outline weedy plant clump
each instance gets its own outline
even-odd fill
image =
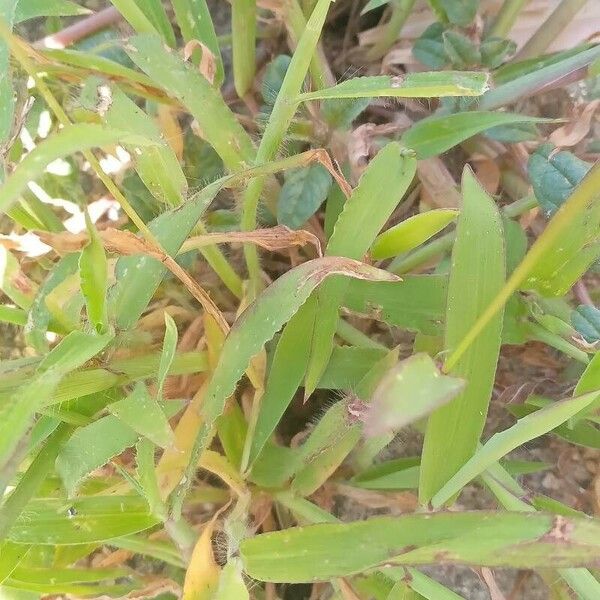
[[[207,5],[205,0],[118,0],[96,12],[68,0],[5,0],[0,7],[0,139],[2,143],[0,277],[4,361],[0,362],[0,594],[6,598],[69,597],[183,598],[187,600],[450,600],[462,597],[600,599],[600,492],[598,463],[600,444],[600,288],[600,178],[598,128],[600,46],[579,25],[600,29],[596,0],[527,3],[522,0],[371,0],[366,4],[341,0],[237,0]],[[542,460],[531,449],[558,446],[590,471],[573,494],[549,493],[536,483],[547,472],[560,482],[559,460]],[[446,574],[463,565],[481,577],[480,591],[459,589]]]

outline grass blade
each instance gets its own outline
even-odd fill
[[[419,159],[425,159],[442,153],[471,137],[492,127],[523,122],[542,122],[546,120],[519,114],[479,111],[477,112],[466,112],[440,116],[433,116],[420,120],[408,129],[402,136],[402,142],[417,153]]]
[[[426,503],[460,468],[474,453],[483,429],[492,390],[501,341],[502,315],[498,313],[463,357],[449,372],[468,381],[464,391],[448,405],[436,411],[429,417],[424,444],[419,495],[422,503]],[[504,247],[501,217],[493,201],[482,188],[470,171],[466,169],[463,176],[463,204],[457,226],[457,238],[453,249],[446,318],[445,347],[450,351],[457,346],[471,326],[502,287],[505,275]],[[473,253],[474,244],[479,250]]]
[[[435,508],[446,502],[471,480],[507,454],[519,446],[554,429],[579,412],[583,410],[597,398],[600,392],[595,391],[579,397],[563,400],[522,418],[512,427],[502,432],[493,435],[487,443],[475,453],[473,457],[432,497],[431,502]]]
[[[129,39],[125,49],[133,62],[172,96],[178,100],[187,108],[197,121],[207,142],[214,147],[228,169],[233,171],[242,169],[244,163],[248,163],[254,158],[254,150],[251,139],[224,101],[219,92],[200,74],[185,64],[172,52],[163,46],[159,37],[154,35],[138,35]]]
[[[0,211],[6,212],[25,190],[29,182],[35,180],[42,174],[49,163],[55,160],[79,151],[120,142],[127,142],[140,146],[153,145],[155,142],[142,136],[134,135],[127,131],[111,129],[98,124],[77,124],[66,126],[59,132],[44,141],[27,155],[19,164],[0,189]]]
[[[369,164],[338,218],[326,248],[326,256],[342,256],[360,260],[367,252],[381,229],[404,196],[416,173],[416,159],[403,153],[399,144],[394,142],[385,146]],[[334,279],[324,284],[317,294],[317,310],[314,321],[309,362],[305,378],[305,399],[313,392],[327,365],[333,348],[333,339],[339,317],[339,308],[348,287],[348,280]]]
[[[256,33],[256,0],[236,0],[232,5],[232,45],[234,86],[239,97],[243,98],[251,87],[254,79],[256,67],[255,53]]]
[[[197,40],[204,44],[210,50],[214,57],[216,65],[214,84],[218,87],[223,83],[224,77],[224,72],[220,49],[211,16],[207,5],[206,0],[171,0],[175,15],[182,34],[183,38],[186,43],[193,40]],[[192,54],[193,61],[198,63],[198,58]]]
[[[289,271],[264,291],[236,322],[225,340],[218,364],[208,385],[201,411],[203,422],[195,442],[190,462],[186,471],[183,484],[176,491],[175,500],[180,506],[193,476],[199,456],[209,441],[216,420],[223,412],[226,400],[233,392],[236,384],[247,368],[252,357],[258,354],[268,340],[291,318],[319,284],[328,277],[335,275],[343,275],[356,278],[389,279],[389,275],[382,271],[353,260],[334,257],[326,257],[309,261]]]
[[[442,551],[446,563],[491,566],[546,567],[550,556],[557,567],[593,564],[597,557],[600,523],[588,518],[558,517],[541,513],[474,511],[403,515],[399,517],[385,517],[341,524],[325,523],[259,535],[242,541],[240,551],[246,573],[255,579],[277,582],[311,582],[346,576],[383,565],[418,565],[436,563]],[[566,530],[569,543],[565,544],[560,532]]]
[[[455,96],[481,96],[488,88],[488,74],[473,72],[449,72],[432,72],[412,73],[401,76],[383,76],[361,77],[347,80],[335,86],[301,94],[298,98],[301,101],[320,100],[325,99],[391,97],[420,98]]]

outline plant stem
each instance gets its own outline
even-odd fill
[[[256,28],[256,0],[235,0],[232,4],[232,45],[234,86],[239,97],[243,98],[250,89],[254,79],[256,64],[255,56]]]
[[[562,0],[562,1],[517,54],[514,59],[518,61],[524,60],[542,55],[556,38],[570,23],[576,14],[587,2],[587,0]]]
[[[445,363],[444,371],[448,373],[498,311],[502,309],[512,295],[527,278],[538,262],[543,259],[549,249],[558,244],[561,237],[574,219],[580,216],[583,211],[590,210],[599,210],[598,206],[593,206],[600,194],[600,164],[596,164],[577,187],[548,224],[543,233],[532,246],[521,262],[512,273],[501,290],[471,328],[460,343],[450,355]]]
[[[59,121],[64,126],[72,125],[71,121],[44,81],[38,75],[36,68],[30,60],[18,39],[12,34],[4,21],[0,19],[0,36],[9,47],[11,52],[23,69],[34,81],[37,88],[47,104]],[[99,178],[127,215],[148,241],[158,248],[163,250],[154,236],[110,177],[105,173],[91,150],[83,150],[82,153]]]
[[[557,349],[557,350],[586,365],[590,362],[587,353],[574,346],[557,334],[553,333],[536,323],[530,322],[526,324],[528,331],[532,339],[542,342]]]
[[[506,37],[512,28],[519,15],[520,12],[525,4],[526,0],[505,0],[500,10],[496,16],[489,30],[487,37]]]
[[[256,154],[255,165],[259,166],[272,160],[276,155],[297,109],[298,103],[297,97],[300,92],[321,33],[331,0],[319,0],[299,41],[284,79]],[[241,224],[243,230],[250,231],[256,228],[258,203],[265,183],[265,177],[257,177],[250,182],[243,197]],[[260,286],[260,268],[256,246],[245,243],[244,252],[252,287],[251,294],[255,294]]]
[[[416,0],[397,0],[392,3],[392,13],[389,21],[383,33],[380,38],[372,47],[367,54],[368,60],[376,60],[384,56],[398,38],[403,27],[411,13]]]
[[[349,344],[356,346],[367,348],[381,349],[388,350],[388,348],[370,337],[354,327],[349,323],[343,319],[339,319],[336,331],[336,333],[341,339]]]

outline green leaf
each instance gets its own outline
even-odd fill
[[[89,425],[79,428],[63,446],[56,460],[56,469],[62,480],[69,494],[73,495],[82,480],[93,471],[107,463],[114,457],[135,444],[141,434],[116,416],[110,414],[95,421]],[[169,402],[165,407],[171,415],[176,413],[180,408],[181,404]],[[148,425],[144,424],[141,428],[146,429]],[[111,411],[114,403],[108,406]]]
[[[344,524],[325,523],[259,535],[242,541],[240,551],[246,573],[255,580],[279,582],[312,582],[347,576],[379,566],[436,564],[443,555],[445,563],[501,567],[510,566],[524,568],[546,567],[551,559],[554,566],[595,564],[600,536],[600,523],[590,518],[567,517],[558,518],[542,513],[474,511],[411,514],[394,517],[380,517]],[[562,523],[568,528],[568,545],[561,539]]]
[[[54,585],[80,583],[93,583],[118,579],[129,576],[129,571],[124,568],[56,568],[55,566],[51,568],[39,568],[29,566],[27,567],[20,567],[15,570],[11,576],[11,580],[18,582],[41,585],[45,584]]]
[[[543,122],[544,119],[517,114],[497,112],[472,111],[440,116],[432,116],[419,121],[410,127],[402,136],[402,141],[404,145],[414,150],[420,159],[431,157],[442,153],[473,136],[495,126],[524,122]]]
[[[167,515],[165,506],[161,498],[160,491],[155,468],[155,446],[150,440],[143,438],[138,441],[136,445],[136,469],[138,482],[143,491],[151,513],[164,522]]]
[[[188,469],[190,473],[195,470],[199,455],[209,441],[211,432],[217,419],[223,412],[226,400],[233,392],[236,384],[247,368],[251,358],[260,352],[264,345],[298,310],[314,290],[324,279],[333,275],[343,275],[351,277],[389,280],[390,276],[385,272],[349,259],[334,257],[325,257],[309,261],[287,272],[264,291],[234,324],[224,343],[219,360],[205,393],[205,399],[201,409],[203,423],[196,439]],[[185,489],[179,491],[180,498]]]
[[[306,370],[310,348],[310,336],[306,335],[306,322],[314,319],[316,300],[316,296],[311,296],[298,310],[285,327],[277,344],[261,402],[254,432],[249,442],[250,446],[248,457],[248,464],[252,465],[269,439],[292,399],[301,382]]]
[[[299,169],[288,175],[281,190],[277,206],[277,220],[279,224],[283,224],[293,229],[299,229],[319,208],[327,196],[332,182],[332,178],[328,171],[320,164],[315,164]]]
[[[245,162],[250,163],[255,155],[251,138],[238,121],[217,90],[195,69],[188,66],[174,53],[163,46],[159,37],[151,35],[138,35],[129,39],[125,49],[133,62],[167,92],[171,96],[180,101],[190,112],[197,121],[207,142],[213,146],[229,170],[240,170]],[[204,4],[204,0],[198,0],[198,4]],[[199,13],[191,11],[190,15]]]
[[[401,458],[392,460],[377,464],[363,471],[351,480],[351,484],[356,487],[374,490],[390,490],[417,489],[419,484],[419,464],[420,460],[417,456],[413,458]]]
[[[250,596],[242,575],[242,566],[240,558],[230,558],[220,573],[218,587],[213,596],[213,600],[249,600]]]
[[[137,4],[135,0],[111,0],[111,2],[124,18],[137,33],[143,33],[158,34],[158,32],[152,21],[146,14],[147,11]],[[149,0],[149,4],[153,4],[154,0]],[[150,12],[150,7],[148,7],[148,12]]]
[[[390,0],[369,0],[366,5],[362,9],[360,14],[363,15],[366,13],[376,9],[386,4],[390,3]]]
[[[90,14],[90,10],[69,0],[53,0],[50,2],[47,0],[19,0],[16,4],[14,19],[15,24],[23,21],[43,16],[76,16]]]
[[[124,329],[131,328],[137,321],[147,306],[167,271],[163,264],[148,256],[131,256],[118,259],[116,270],[116,283],[111,290],[109,296],[117,326]],[[220,188],[219,185],[211,184],[189,199],[186,203],[159,216],[149,224],[149,228],[167,253],[174,257]]]
[[[598,397],[600,391],[595,391],[581,396],[557,402],[522,418],[512,427],[492,436],[431,499],[432,506],[438,507],[445,503],[475,477],[484,471],[490,466],[516,448],[554,429],[579,412],[584,409]]]
[[[431,335],[439,333],[441,324],[444,318],[447,289],[447,277],[440,275],[418,275],[405,277],[402,281],[394,282],[372,282],[352,281],[347,290],[343,305],[353,311],[364,314],[394,326]]]
[[[503,83],[485,93],[480,103],[480,109],[485,110],[493,110],[505,105],[513,103],[523,97],[529,96],[541,91],[549,84],[588,65],[600,56],[600,45],[596,45],[572,56],[568,55],[557,62],[553,62],[540,66],[539,61],[529,62],[527,71],[510,80]]]
[[[385,375],[375,390],[372,399],[365,408],[365,413],[363,417],[365,435],[371,437],[389,433],[396,433],[405,426],[429,414],[435,409],[448,403],[465,387],[465,381],[458,378],[441,375],[433,360],[425,352],[414,355],[399,363]]]
[[[145,14],[154,27],[155,30],[160,33],[162,37],[169,46],[174,47],[176,46],[176,41],[174,32],[162,2],[161,0],[134,0],[139,7]]]
[[[481,57],[483,65],[491,69],[496,69],[511,55],[516,51],[516,44],[511,40],[495,37],[488,37],[481,43],[480,48]]]
[[[6,212],[24,191],[30,181],[34,181],[42,175],[47,165],[53,161],[78,151],[119,142],[125,142],[141,146],[152,146],[155,142],[144,137],[125,131],[107,128],[101,125],[84,123],[66,126],[60,131],[50,136],[33,149],[17,166],[0,189],[1,198],[0,203],[0,210]]]
[[[371,254],[374,259],[379,260],[390,258],[411,250],[425,242],[443,229],[456,218],[458,211],[451,209],[435,209],[410,217],[379,235],[371,248]]]
[[[456,31],[448,30],[443,33],[444,49],[451,63],[458,68],[462,68],[479,64],[481,61],[481,54],[475,43],[468,37]]]
[[[529,265],[525,281],[521,283],[523,289],[534,289],[544,296],[563,296],[570,288],[600,256],[600,244],[598,240],[598,229],[600,225],[600,199],[593,187],[585,205],[574,207],[573,198],[581,198],[582,191],[589,189],[589,181],[593,181],[599,172],[593,167],[578,186],[574,188],[569,197],[555,214],[526,257],[532,256],[535,248],[535,263]]]
[[[374,365],[386,355],[386,350],[377,348],[365,348],[353,346],[335,346],[333,350],[331,358],[323,375],[318,384],[318,389],[354,389],[361,380]]]
[[[348,408],[348,400],[342,400],[330,407],[322,417],[299,450],[296,460],[296,474],[291,485],[291,491],[302,496],[307,496],[315,492],[335,471],[360,439],[361,429],[356,420],[352,418]]]
[[[447,64],[448,60],[444,47],[443,34],[446,29],[442,23],[434,22],[426,28],[419,38],[415,41],[412,51],[414,57],[426,66],[435,69],[441,69]]]
[[[585,341],[591,344],[600,341],[600,310],[594,306],[588,305],[580,305],[573,312],[571,316],[571,323],[576,330],[581,334]]]
[[[414,157],[404,155],[398,143],[393,142],[386,145],[373,159],[363,173],[350,198],[345,203],[342,211],[337,220],[326,248],[326,256],[342,256],[360,260],[372,245],[377,235],[404,196],[416,173],[416,161]],[[333,339],[339,317],[339,309],[349,283],[338,278],[325,283],[317,294],[317,304],[312,333],[307,329],[308,336],[312,337],[309,361],[305,377],[305,398],[313,392],[325,369],[333,348]]]
[[[151,397],[144,383],[139,382],[129,396],[124,399],[109,405],[108,409],[112,414],[139,434],[145,436],[158,446],[164,448],[168,447],[173,441],[173,433],[164,413],[155,399]]]
[[[98,333],[104,333],[108,327],[106,307],[106,299],[108,284],[108,266],[104,247],[96,229],[86,211],[86,224],[89,237],[89,242],[81,252],[79,260],[79,270],[81,290],[85,299],[88,319]]]
[[[517,123],[509,125],[502,125],[490,128],[485,133],[486,136],[495,140],[506,143],[517,143],[519,142],[535,140],[539,138],[539,132],[537,126],[533,123]]]
[[[53,369],[58,370],[62,373],[65,374],[78,368],[105,349],[110,342],[114,339],[114,333],[108,333],[100,335],[96,334],[89,334],[82,331],[73,331],[61,340],[44,358],[41,362],[38,369],[41,373]]]
[[[415,98],[455,96],[481,96],[488,87],[488,75],[480,72],[456,71],[445,71],[443,72],[422,72],[412,73],[400,76],[384,76],[360,77],[347,80],[335,86],[300,94],[297,100],[304,101],[323,99],[344,98],[400,97]]]
[[[113,538],[127,535],[147,529],[155,525],[158,521],[149,514],[145,500],[136,496],[94,496],[74,500],[67,504],[63,499],[47,498],[34,499],[26,507],[9,532],[8,537],[12,541],[23,544],[57,545],[68,544],[81,544],[106,541]]]
[[[216,33],[206,0],[170,0],[175,12],[176,19],[181,31],[183,38],[186,43],[192,40],[198,40],[207,46],[215,58],[216,66],[216,70],[214,83],[217,88],[223,83],[224,77],[224,72],[220,49]],[[197,52],[193,59],[195,63],[199,62]]]
[[[18,566],[21,561],[25,558],[30,549],[30,546],[23,544],[16,544],[8,540],[5,540],[0,543],[0,584],[4,582]]]
[[[330,127],[337,129],[349,129],[354,121],[367,107],[371,103],[371,98],[347,98],[345,99],[336,99],[324,100],[321,105],[321,110],[323,117]]]
[[[163,389],[166,378],[171,367],[177,350],[178,336],[178,330],[175,322],[169,313],[164,311],[165,328],[165,332],[157,376],[157,382],[158,386],[156,395],[159,401],[163,400]]]
[[[48,342],[46,336],[52,315],[47,305],[46,300],[47,296],[57,287],[77,271],[80,255],[79,253],[74,253],[66,256],[59,260],[53,267],[41,285],[30,307],[24,331],[27,342],[33,346],[39,353],[46,353],[48,349]]]
[[[475,452],[485,421],[493,386],[501,339],[503,315],[498,313],[462,358],[448,373],[468,381],[465,390],[448,405],[437,410],[428,420],[423,452],[419,493],[421,502],[426,503]],[[457,237],[453,248],[446,317],[445,348],[451,352],[501,289],[505,279],[505,258],[501,217],[493,201],[482,188],[469,169],[465,169],[463,176],[463,203],[457,226]]]
[[[261,86],[261,93],[263,98],[267,104],[271,105],[275,102],[291,60],[290,56],[283,54],[277,56],[267,65]]]
[[[476,15],[479,4],[479,0],[438,0],[446,15],[451,23],[464,27],[470,25]]]
[[[157,124],[124,93],[114,85],[111,91],[112,101],[108,110],[102,117],[106,124],[117,129],[126,129],[155,141],[155,145],[148,148],[143,152],[137,152],[134,145],[126,144],[125,147],[131,155],[136,171],[146,187],[159,201],[171,206],[179,206],[187,189],[187,182],[177,157],[172,149],[166,142]]]
[[[581,160],[569,151],[562,151],[556,152],[556,148],[550,142],[539,146],[529,159],[528,164],[528,175],[537,200],[547,217],[552,216],[566,200],[590,169],[591,165]]]

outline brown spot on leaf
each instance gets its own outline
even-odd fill
[[[556,515],[553,519],[552,529],[543,538],[557,542],[569,542],[569,535],[573,530],[574,526],[568,519],[561,515]]]

